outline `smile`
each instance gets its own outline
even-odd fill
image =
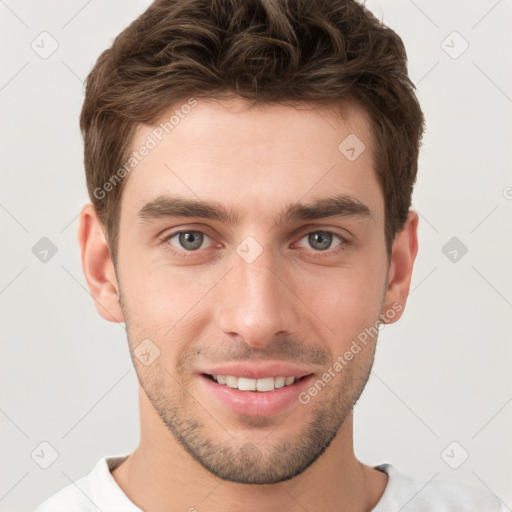
[[[210,375],[211,378],[219,384],[227,386],[233,389],[237,389],[241,391],[253,391],[266,392],[292,385],[296,380],[300,380],[302,377],[287,376],[267,377],[255,379],[255,378],[238,377],[230,375]]]
[[[199,376],[202,389],[201,395],[205,397],[208,403],[216,404],[224,411],[248,416],[267,417],[283,412],[293,406],[300,406],[298,395],[307,388],[314,377],[312,373],[301,376],[284,376],[278,375],[274,377],[268,376],[257,378],[230,375],[201,373]]]

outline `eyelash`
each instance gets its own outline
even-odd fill
[[[326,249],[325,251],[311,250],[312,252],[311,256],[315,259],[320,258],[325,258],[326,254],[330,256],[336,255],[344,251],[350,244],[349,240],[338,233],[333,231],[319,229],[304,233],[300,238],[299,241],[305,237],[313,233],[318,233],[320,232],[329,234],[339,239],[341,243],[332,249]],[[158,241],[164,244],[165,250],[175,256],[185,259],[195,257],[201,249],[193,251],[179,251],[174,246],[169,243],[169,240],[180,233],[185,233],[189,232],[200,233],[210,238],[208,234],[203,231],[195,229],[187,229],[183,230],[179,230],[166,235]]]

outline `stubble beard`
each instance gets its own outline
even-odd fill
[[[358,400],[369,378],[374,358],[374,351],[364,367],[349,364],[323,389],[306,405],[297,402],[280,425],[274,418],[260,418],[238,415],[238,424],[255,429],[267,427],[274,421],[276,428],[267,435],[264,443],[239,440],[224,427],[219,419],[213,417],[197,397],[193,397],[187,389],[176,382],[176,378],[160,366],[153,363],[151,373],[137,371],[139,382],[150,402],[166,427],[191,457],[214,475],[223,480],[247,484],[274,484],[293,478],[306,470],[326,451]],[[288,436],[282,435],[288,425],[301,421],[305,413],[311,417],[300,431]],[[166,395],[166,390],[174,390],[173,396]],[[218,436],[213,435],[215,431],[221,432]]]

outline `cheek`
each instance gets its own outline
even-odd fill
[[[130,276],[129,282],[123,279],[123,298],[126,308],[125,316],[135,343],[137,339],[150,338],[158,344],[162,351],[167,353],[171,350],[175,352],[180,350],[180,339],[185,343],[199,336],[208,316],[204,314],[205,308],[208,303],[208,292],[215,283],[212,272],[193,273],[188,269],[163,265],[155,266],[145,272],[140,270],[145,266],[137,266],[135,259],[130,262],[131,268],[125,267],[126,275]]]
[[[149,262],[134,256],[129,262],[125,262],[123,276],[123,289],[127,289],[130,305],[133,313],[139,313],[144,311],[145,316],[149,315],[151,318],[164,316],[168,318],[180,315],[181,310],[186,308],[189,303],[194,301],[196,295],[200,295],[202,288],[202,280],[192,274],[189,269],[159,263]]]
[[[379,316],[382,302],[385,276],[382,269],[363,265],[349,268],[341,268],[327,276],[322,276],[318,274],[315,278],[303,280],[301,296],[315,298],[313,309],[336,334],[334,336],[338,339],[344,339],[355,335],[366,327],[373,324]]]

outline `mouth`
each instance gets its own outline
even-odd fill
[[[232,389],[237,389],[241,391],[246,391],[269,392],[286,387],[290,386],[312,374],[300,376],[283,376],[255,378],[241,377],[230,375],[221,375],[201,374],[222,386],[226,386]]]
[[[216,373],[198,373],[205,396],[212,399],[211,403],[221,407],[225,411],[249,416],[266,417],[275,415],[288,409],[294,405],[299,406],[298,395],[310,385],[314,377],[313,373],[290,375],[282,375],[253,377]]]

